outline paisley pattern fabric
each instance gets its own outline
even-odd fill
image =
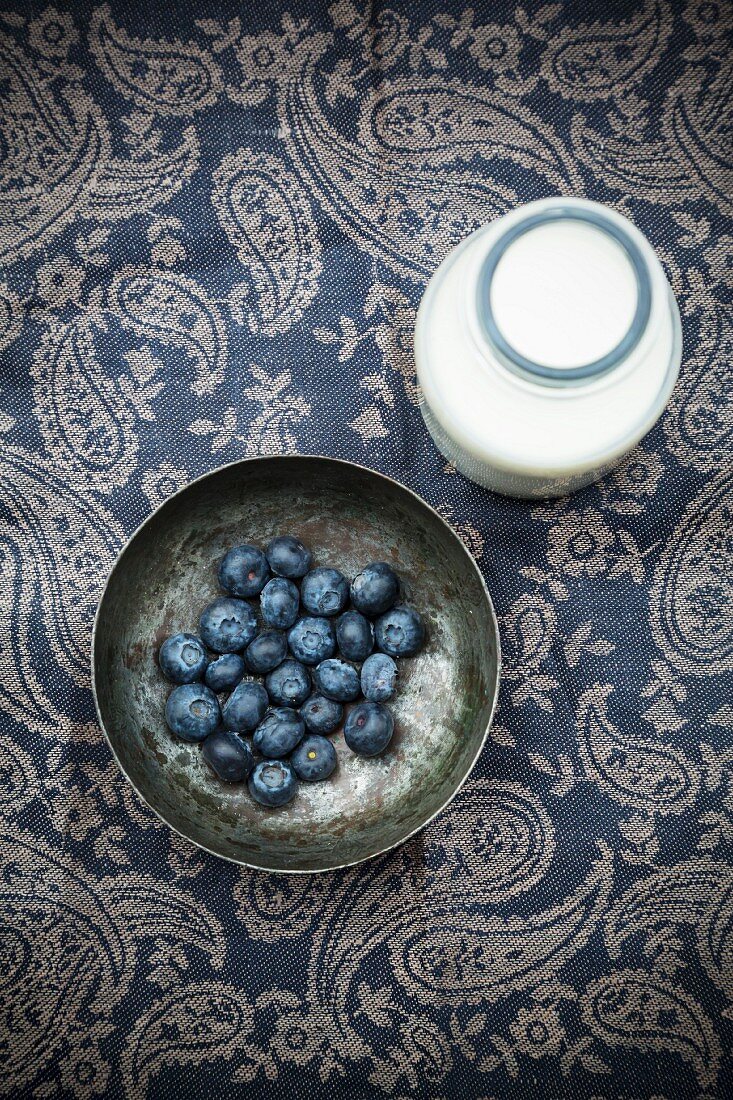
[[[0,14],[0,824],[0,1092],[32,1098],[279,1097],[573,1097],[638,1100],[726,1096],[733,1076],[733,207],[733,8],[723,0],[646,0],[600,3],[284,0],[279,4],[30,3],[8,0]],[[418,491],[454,525],[483,568],[500,616],[506,666],[493,736],[461,797],[409,845],[368,865],[322,877],[267,876],[215,860],[173,835],[139,802],[116,768],[95,721],[88,672],[90,631],[100,588],[119,547],[151,509],[188,480],[227,460],[290,451],[333,453],[390,473]],[[619,469],[574,497],[536,506],[495,497],[464,480],[434,448],[422,425],[410,341],[423,285],[445,253],[480,224],[527,200],[559,192],[584,195],[621,209],[653,240],[682,307],[685,352],[679,383],[662,421]]]

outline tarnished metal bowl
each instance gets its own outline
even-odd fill
[[[153,513],[129,541],[113,568],[97,612],[92,649],[93,681],[99,717],[119,766],[148,805],[172,828],[211,853],[257,868],[288,872],[324,871],[364,860],[403,842],[443,808],[463,784],[483,746],[494,709],[499,679],[499,638],[492,604],[479,570],[459,538],[435,511],[405,487],[363,467],[329,458],[288,456],[241,461],[214,471],[179,491]],[[282,809],[268,810],[251,800],[245,785],[226,785],[215,778],[202,759],[199,747],[174,740],[164,722],[164,706],[169,687],[156,665],[156,651],[167,634],[196,629],[200,610],[219,593],[216,566],[227,547],[245,541],[264,544],[274,535],[295,532],[312,548],[317,563],[334,565],[351,575],[375,558],[390,561],[404,580],[407,600],[421,610],[428,628],[428,642],[419,656],[401,662],[395,705],[396,733],[384,756],[367,760],[353,755],[337,732],[338,769],[330,781],[301,785],[295,800]]]

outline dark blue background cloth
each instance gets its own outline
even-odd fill
[[[627,3],[361,3],[41,4],[8,0],[0,17],[0,524],[1,906],[0,1088],[13,1097],[534,1097],[722,1097],[730,1086],[733,1031],[733,724],[732,180],[731,7],[722,0]],[[501,620],[505,665],[497,721],[474,775],[455,803],[409,845],[371,864],[323,877],[268,877],[211,858],[173,835],[137,799],[118,772],[95,721],[88,671],[90,627],[102,584],[120,546],[152,508],[189,479],[238,457],[297,451],[343,456],[390,474],[419,492],[455,526],[483,568]],[[411,345],[415,311],[428,276],[455,242],[517,203],[560,192],[605,201],[631,218],[656,246],[681,305],[685,350],[679,383],[662,421],[615,473],[574,497],[539,506],[495,497],[463,479],[434,448],[420,416]]]

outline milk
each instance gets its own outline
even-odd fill
[[[465,475],[495,491],[526,497],[548,497],[568,492],[601,477],[649,430],[663,410],[677,376],[681,355],[679,315],[660,262],[643,234],[614,210],[581,199],[553,198],[529,204],[478,230],[447,257],[430,280],[418,312],[415,337],[416,366],[423,393],[422,413],[438,447]]]
[[[559,368],[578,367],[607,355],[619,342],[633,321],[637,292],[633,267],[619,244],[597,227],[576,221],[560,220],[538,226],[516,239],[509,247],[498,264],[491,286],[491,303],[498,326],[505,337],[525,357],[538,363]]]

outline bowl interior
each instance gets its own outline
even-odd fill
[[[250,865],[277,871],[324,871],[364,859],[399,843],[424,824],[444,805],[467,775],[482,744],[490,719],[497,689],[498,641],[493,609],[476,566],[460,540],[428,506],[398,484],[363,468],[335,460],[292,456],[251,460],[227,466],[193,483],[164,504],[133,537],[114,568],[99,609],[94,640],[94,679],[100,717],[121,767],[148,804],[173,828],[213,853]],[[216,779],[202,759],[199,747],[175,740],[164,725],[164,704],[170,688],[157,667],[156,651],[165,636],[181,630],[196,631],[200,610],[220,592],[216,577],[217,562],[229,546],[246,541],[262,545],[279,533],[295,532],[313,549],[316,562],[337,566],[348,575],[372,559],[390,560],[403,579],[407,601],[422,611],[429,638],[419,657],[399,661],[398,693],[393,703],[397,731],[386,754],[373,760],[356,757],[346,748],[341,731],[333,736],[339,762],[331,781],[302,786],[288,807],[268,811],[251,800],[244,785],[229,786]]]

